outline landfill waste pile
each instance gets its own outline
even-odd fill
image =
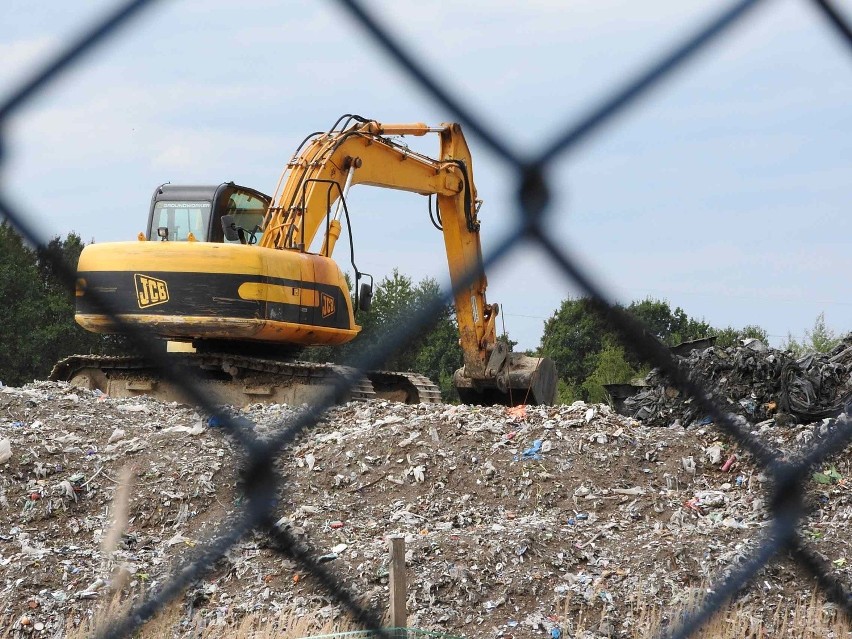
[[[759,542],[767,524],[767,476],[713,428],[656,428],[616,414],[603,404],[515,408],[454,405],[410,405],[374,401],[340,406],[275,460],[284,480],[276,523],[303,542],[363,604],[385,610],[388,598],[388,538],[402,534],[406,543],[409,626],[469,636],[512,637],[626,637],[640,614],[636,606],[662,605],[672,612],[710,579],[724,575]],[[175,564],[192,553],[245,502],[238,489],[240,453],[216,423],[190,408],[145,398],[117,399],[56,383],[39,382],[24,388],[0,388],[0,632],[11,637],[59,637],[86,622],[118,586],[136,600],[162,588]],[[331,597],[302,568],[273,551],[268,537],[257,533],[242,539],[178,600],[183,629],[229,624],[251,614],[270,615],[285,611],[335,618],[343,615]],[[847,451],[813,474],[806,485],[810,509],[801,531],[847,584],[852,570],[848,477],[852,455]],[[744,597],[771,619],[777,604],[796,594],[809,595],[815,584],[797,565],[783,560],[764,569]],[[847,418],[835,422],[761,427],[755,434],[793,458]],[[262,437],[272,436],[297,410],[284,405],[255,405],[231,409]],[[578,634],[578,614],[583,613],[588,632]]]
[[[852,399],[852,333],[830,352],[809,354],[797,359],[791,353],[770,348],[756,339],[745,340],[744,345],[728,348],[710,347],[696,349],[676,358],[695,380],[712,392],[718,405],[729,412],[740,416],[752,424],[771,420],[782,425],[788,422],[807,423],[841,414]],[[618,412],[646,423],[661,426],[676,424],[701,426],[711,421],[691,399],[682,395],[667,379],[659,369],[653,369],[630,397],[616,402]]]

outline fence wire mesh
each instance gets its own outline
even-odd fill
[[[725,9],[642,72],[615,89],[610,96],[540,147],[539,152],[526,157],[480,120],[463,99],[455,95],[357,0],[336,0],[340,6],[386,53],[389,61],[402,67],[442,108],[515,172],[517,197],[515,228],[484,257],[485,268],[509,259],[521,238],[541,251],[596,304],[596,311],[610,322],[640,356],[664,370],[673,384],[700,405],[718,428],[751,453],[770,478],[769,506],[773,521],[755,549],[719,583],[712,585],[711,593],[670,636],[680,639],[692,636],[712,614],[744,588],[767,563],[787,552],[810,574],[828,598],[852,620],[852,601],[848,588],[797,532],[797,525],[806,514],[804,484],[814,466],[847,447],[852,439],[852,423],[836,419],[827,436],[793,464],[730,418],[706,389],[694,381],[660,342],[651,337],[644,327],[610,300],[595,278],[583,269],[568,250],[554,242],[542,225],[547,215],[560,214],[550,206],[552,187],[546,175],[549,164],[569,154],[579,143],[600,130],[708,46],[754,13],[761,0],[742,0]],[[128,637],[209,569],[236,543],[252,530],[267,534],[275,551],[299,564],[363,627],[387,639],[398,636],[398,629],[381,629],[381,613],[360,605],[338,576],[288,533],[275,527],[275,509],[282,482],[273,469],[275,458],[300,435],[311,428],[356,379],[342,380],[307,410],[280,425],[280,433],[270,440],[259,441],[244,424],[217,409],[218,402],[187,378],[175,378],[166,358],[158,353],[153,336],[121,322],[107,302],[93,294],[95,306],[125,330],[155,364],[201,408],[221,417],[222,426],[242,449],[245,462],[242,471],[243,507],[176,569],[168,582],[121,619],[115,619],[100,636],[106,638]],[[90,28],[0,105],[0,132],[7,133],[9,119],[26,107],[28,101],[108,37],[127,27],[142,10],[154,4],[152,0],[135,0],[117,7],[112,14]],[[351,364],[358,372],[370,369],[404,345],[408,337],[427,325],[453,297],[451,293],[415,315],[374,350]],[[35,247],[47,243],[35,230],[31,217],[0,192],[0,213]],[[852,47],[852,30],[840,11],[827,0],[812,0],[815,6],[846,44]],[[55,269],[71,284],[76,276],[68,264],[54,264]],[[3,146],[0,138],[0,162],[4,162]]]

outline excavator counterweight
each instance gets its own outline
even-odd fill
[[[210,385],[231,401],[241,398],[294,402],[310,401],[319,389],[353,373],[341,366],[300,362],[293,358],[300,347],[315,345],[338,346],[356,338],[361,329],[355,320],[355,308],[367,311],[373,287],[355,265],[355,300],[350,294],[348,281],[332,256],[339,242],[343,221],[350,222],[345,196],[354,184],[401,190],[436,197],[451,281],[464,365],[452,378],[463,401],[470,403],[553,403],[557,380],[552,360],[511,353],[495,332],[499,305],[487,303],[480,239],[479,208],[470,151],[458,124],[384,124],[355,116],[345,116],[328,132],[308,137],[285,168],[272,196],[230,182],[210,187],[162,185],[153,193],[147,231],[136,241],[95,244],[85,247],[78,265],[76,322],[91,332],[110,333],[121,330],[91,301],[95,293],[123,322],[149,330],[172,346],[175,365]],[[75,356],[58,364],[51,377],[100,388],[114,395],[152,394],[171,399],[177,396],[142,359]],[[413,373],[381,371],[365,373],[345,400],[384,397],[411,402],[440,402],[439,390],[428,379]],[[437,133],[441,146],[437,159],[414,152],[388,136],[423,135]]]

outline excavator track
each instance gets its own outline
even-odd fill
[[[353,368],[334,364],[268,359],[227,354],[174,353],[169,356],[173,363],[172,368],[195,379],[196,383],[215,397],[217,402],[238,405],[255,402],[297,404],[314,402],[342,379],[355,379],[354,386],[342,397],[341,402],[381,399],[411,403],[436,403],[441,401],[439,389],[427,378],[418,374],[381,371],[361,375]],[[180,388],[161,377],[147,359],[130,356],[75,355],[58,362],[48,378],[54,381],[65,381],[75,386],[101,391],[112,397],[133,397],[145,395],[165,401],[187,401]]]
[[[430,379],[422,375],[411,372],[379,371],[371,371],[366,374],[374,388],[377,395],[382,398],[405,403],[442,403],[440,390]]]

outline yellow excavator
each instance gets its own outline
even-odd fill
[[[373,289],[372,277],[358,270],[352,258],[355,280],[354,300],[345,276],[332,257],[349,213],[346,202],[347,191],[356,184],[395,189],[430,196],[430,216],[443,233],[451,280],[456,290],[454,301],[464,365],[452,378],[463,403],[551,404],[556,396],[556,372],[552,360],[511,352],[495,331],[499,305],[487,302],[480,241],[479,209],[470,151],[458,124],[386,124],[350,115],[341,117],[329,131],[314,133],[304,140],[282,174],[272,196],[231,183],[214,186],[159,186],[152,197],[147,231],[135,241],[87,245],[78,263],[75,319],[84,329],[99,333],[114,333],[120,330],[91,300],[94,291],[124,322],[144,328],[165,340],[174,365],[215,389],[221,401],[238,404],[253,401],[308,403],[338,377],[352,373],[344,366],[299,361],[294,357],[301,346],[345,344],[359,335],[352,306],[368,312]],[[93,356],[70,356],[56,365],[50,378],[104,391],[112,396],[152,395],[167,400],[179,398],[181,393],[160,377],[144,358]],[[388,398],[413,403],[441,401],[439,389],[427,378],[412,372],[367,371],[344,399]],[[436,133],[441,141],[438,160],[412,151],[400,141],[400,136],[420,136]],[[437,199],[437,209],[432,213],[431,196]]]

